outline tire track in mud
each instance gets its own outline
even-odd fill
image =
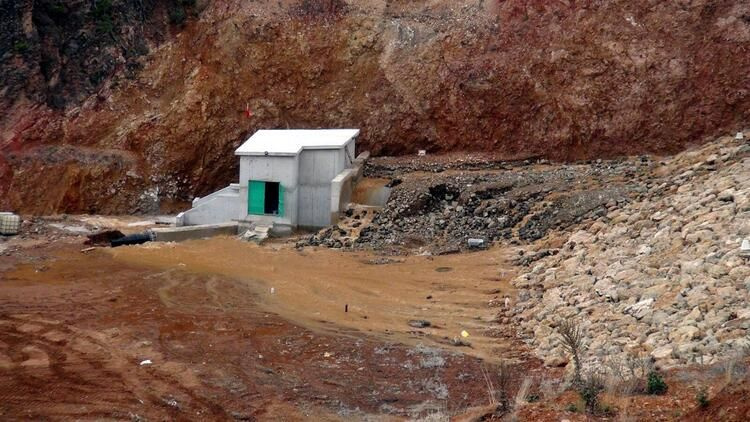
[[[221,405],[196,393],[193,385],[184,385],[179,376],[157,367],[139,366],[136,357],[111,339],[118,336],[117,332],[106,333],[78,328],[55,321],[47,321],[24,315],[0,316],[0,417],[4,414],[45,415],[65,418],[86,417],[114,417],[118,415],[138,415],[146,403],[150,404],[147,412],[152,416],[164,417],[175,416],[177,411],[194,411],[220,417],[228,417]],[[162,366],[174,370],[176,365],[165,362]]]
[[[161,303],[170,308],[195,308],[196,304],[192,297],[186,297],[186,291],[193,295],[204,296],[209,299],[210,303],[201,305],[224,312],[241,311],[249,311],[253,309],[250,305],[257,294],[244,284],[235,282],[228,282],[212,275],[208,276],[195,275],[175,270],[168,270],[149,277],[150,278],[164,280],[157,291]],[[246,299],[241,301],[240,297]]]
[[[96,402],[86,399],[87,395],[96,391],[97,402],[110,404],[116,406],[122,404],[116,381],[102,370],[102,366],[95,363],[109,357],[92,349],[90,354],[79,351],[72,345],[81,339],[67,327],[55,321],[42,322],[26,315],[2,316],[0,327],[0,332],[5,340],[3,347],[5,354],[11,359],[6,366],[6,371],[0,372],[0,399],[6,411],[10,408],[15,408],[31,416],[35,414],[66,416],[89,416],[98,413]],[[78,397],[78,404],[60,398],[74,394]],[[76,404],[81,408],[74,409]]]

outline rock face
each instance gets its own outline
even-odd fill
[[[401,1],[290,0],[279,2],[253,2],[233,0],[199,1],[184,27],[168,23],[181,20],[174,1],[28,1],[4,2],[0,7],[0,53],[4,77],[0,89],[0,159],[2,205],[29,212],[76,211],[105,212],[146,211],[166,202],[190,200],[234,180],[237,171],[232,151],[247,135],[260,128],[357,126],[363,129],[359,147],[381,154],[467,150],[494,152],[509,158],[545,156],[559,160],[648,152],[674,152],[716,133],[736,130],[739,123],[750,120],[748,67],[750,55],[737,53],[750,48],[750,4],[734,0],[653,3],[642,0],[551,2],[519,0]],[[90,4],[112,6],[99,11]]]
[[[29,105],[43,105],[55,110],[61,110],[68,106],[76,106],[95,93],[113,77],[133,77],[143,67],[139,58],[148,53],[150,47],[165,39],[168,28],[167,9],[178,2],[146,0],[100,0],[87,2],[64,0],[17,0],[3,2],[0,8],[0,71],[4,76],[0,93],[0,113],[5,114],[28,101]]]
[[[748,261],[739,256],[741,240],[750,236],[750,146],[726,137],[700,150],[685,152],[660,164],[641,199],[610,209],[607,214],[590,223],[581,224],[556,255],[544,257],[528,268],[514,282],[519,289],[519,300],[512,319],[519,324],[519,332],[545,361],[558,357],[559,343],[551,340],[561,320],[574,319],[587,331],[587,364],[595,366],[609,360],[625,361],[628,356],[650,357],[665,366],[697,362],[708,363],[743,351],[750,343],[747,331],[750,326],[750,267]]]

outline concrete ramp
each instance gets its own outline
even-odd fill
[[[169,241],[178,242],[188,240],[199,239],[222,235],[227,235],[236,236],[238,233],[238,222],[229,222],[227,223],[209,224],[179,227],[159,228],[155,228],[151,230],[155,241],[171,242]]]

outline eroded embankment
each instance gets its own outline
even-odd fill
[[[750,55],[742,54],[750,44],[750,5],[734,0],[679,2],[632,1],[574,2],[453,0],[403,2],[398,0],[356,1],[288,0],[276,2],[221,0],[211,2],[183,27],[170,27],[174,35],[149,37],[140,27],[165,28],[166,6],[143,12],[159,21],[152,24],[123,24],[120,7],[113,10],[114,37],[97,34],[95,21],[71,34],[64,22],[32,17],[42,9],[26,1],[6,19],[11,36],[1,38],[7,73],[30,66],[32,76],[6,79],[8,84],[31,84],[22,94],[14,85],[7,90],[0,126],[0,204],[33,213],[69,212],[110,213],[153,212],[165,203],[204,195],[236,179],[236,160],[231,152],[251,133],[260,128],[313,127],[362,127],[359,146],[379,154],[411,154],[422,148],[432,152],[481,151],[507,158],[549,157],[561,159],[592,158],[647,152],[673,152],[748,121]],[[62,110],[49,107],[36,94],[51,90],[51,96],[84,97]],[[32,44],[41,30],[98,41],[93,43],[49,37],[43,50]],[[104,67],[106,76],[95,85],[72,77],[77,70]],[[119,63],[97,63],[102,51],[126,51]],[[40,50],[51,52],[49,61],[39,60]],[[121,47],[98,44],[121,39]],[[139,57],[141,46],[150,52]]]

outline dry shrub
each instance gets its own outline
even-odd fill
[[[520,410],[526,403],[526,398],[528,394],[530,388],[532,384],[532,378],[526,377],[521,384],[517,392],[512,404],[512,408],[509,417],[510,420],[518,420],[518,414]]]
[[[575,367],[574,384],[581,384],[582,380],[581,375],[582,370],[581,361],[582,354],[585,350],[585,334],[581,326],[576,321],[570,320],[564,320],[557,329],[561,337],[563,348],[572,355]]]
[[[641,357],[634,355],[629,355],[626,361],[627,375],[624,379],[621,390],[622,394],[642,394],[646,392],[648,375],[654,371],[653,361],[647,357]]]

